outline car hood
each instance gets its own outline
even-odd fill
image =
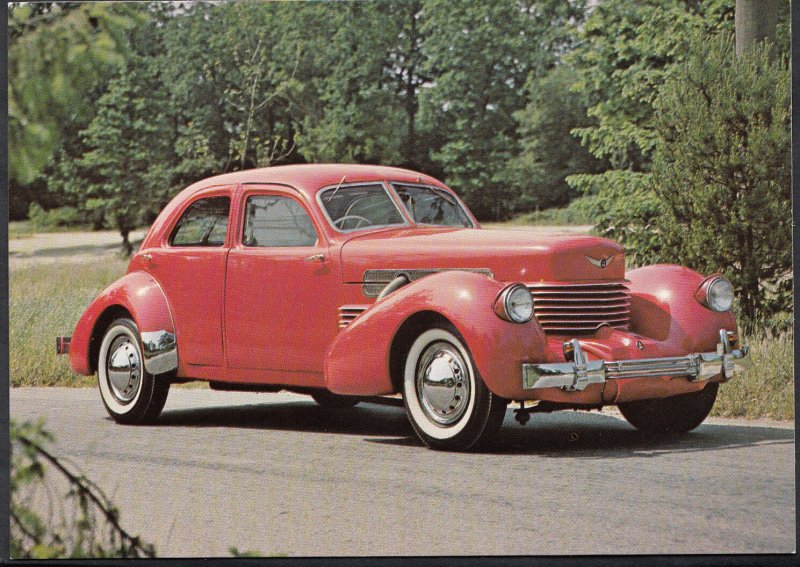
[[[367,270],[416,270],[465,269],[489,270],[498,281],[535,283],[539,282],[617,280],[624,279],[625,265],[623,250],[619,244],[607,239],[584,235],[543,236],[526,229],[465,229],[412,227],[403,229],[394,229],[355,236],[343,244],[341,251],[343,280],[349,283],[361,283]]]

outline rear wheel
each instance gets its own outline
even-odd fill
[[[310,394],[311,396],[320,406],[332,408],[347,408],[352,407],[358,404],[360,400],[356,397],[352,396],[337,395],[327,390],[316,390]]]
[[[699,426],[709,414],[716,399],[719,383],[709,383],[701,391],[660,399],[654,399],[637,401],[618,404],[619,410],[628,422],[639,430],[649,434],[660,435],[678,435],[692,430]]]
[[[466,345],[453,327],[434,327],[424,332],[412,343],[406,358],[403,385],[404,404],[410,421],[418,437],[428,446],[434,449],[455,450],[465,450],[487,446],[498,432],[504,419],[507,402],[490,391],[479,374]]]
[[[155,376],[147,372],[144,366],[140,336],[135,322],[126,317],[113,321],[104,335],[100,348],[98,363],[98,383],[102,401],[109,415],[119,423],[132,424],[149,423],[156,419],[164,407],[169,390],[170,383],[167,376]]]

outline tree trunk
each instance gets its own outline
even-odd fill
[[[782,0],[736,0],[735,9],[735,49],[737,57],[742,55],[745,50],[760,41],[774,42],[779,2]]]
[[[129,257],[132,253],[133,249],[132,245],[129,239],[129,233],[130,233],[129,229],[121,229],[120,232],[123,239],[122,246],[122,250],[125,257]]]

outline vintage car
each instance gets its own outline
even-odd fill
[[[176,196],[156,219],[130,263],[127,274],[102,292],[79,320],[71,337],[58,337],[58,351],[69,353],[72,371],[88,375],[97,372],[101,398],[109,414],[120,423],[153,422],[162,410],[171,382],[205,380],[218,390],[291,391],[309,394],[321,405],[347,407],[372,396],[402,397],[409,420],[420,439],[431,448],[461,450],[485,446],[500,429],[510,401],[518,402],[517,419],[525,424],[531,412],[618,406],[624,417],[639,430],[664,434],[685,432],[698,426],[712,409],[719,385],[743,370],[748,349],[740,343],[732,310],[733,288],[722,275],[705,276],[677,265],[657,265],[626,271],[622,246],[595,236],[537,236],[526,230],[484,230],[453,191],[429,175],[392,167],[323,164],[272,167],[220,175],[195,183]]]

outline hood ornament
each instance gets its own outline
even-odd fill
[[[616,254],[613,254],[605,258],[596,259],[588,256],[585,256],[588,261],[592,264],[604,270],[610,262],[615,258]]]

